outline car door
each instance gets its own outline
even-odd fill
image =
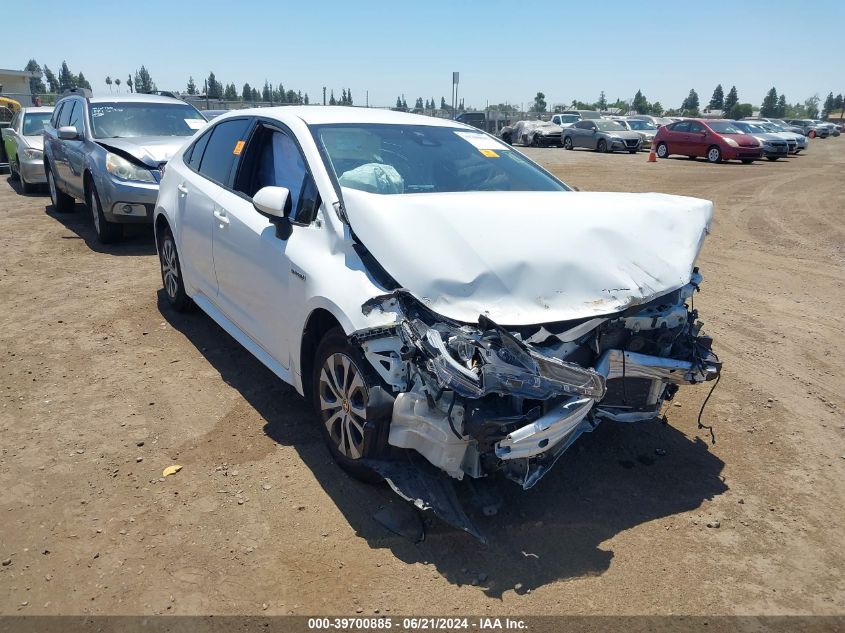
[[[22,110],[19,110],[13,117],[8,128],[3,128],[0,132],[2,139],[5,152],[6,158],[10,165],[14,163],[20,141],[19,140],[19,134],[17,131],[20,126],[22,118]]]
[[[228,192],[219,199],[225,207],[225,219],[219,219],[215,224],[213,243],[214,266],[219,286],[218,299],[220,308],[263,349],[285,368],[290,366],[290,349],[284,324],[291,316],[289,295],[292,276],[296,274],[286,251],[297,232],[281,236],[277,231],[277,223],[255,209],[251,197],[265,186],[285,187],[290,193],[289,219],[311,217],[318,203],[315,185],[306,161],[292,132],[278,124],[263,122],[257,125],[243,154],[232,192]]]
[[[582,147],[594,150],[596,149],[599,136],[596,124],[592,121],[583,121],[583,128],[581,136]]]
[[[214,269],[212,248],[214,227],[217,221],[214,214],[220,214],[219,198],[226,193],[238,155],[234,151],[238,142],[244,140],[254,121],[248,117],[223,120],[214,125],[195,140],[182,155],[182,164],[173,166],[177,191],[177,213],[178,241],[184,275],[188,283],[215,303],[218,292],[218,285]]]
[[[674,154],[688,154],[688,149],[689,145],[688,141],[689,121],[680,121],[669,126],[666,142],[669,149],[669,153]]]
[[[52,149],[51,168],[52,166],[54,176],[58,182],[64,185],[69,173],[66,154],[66,141],[61,140],[58,136],[58,129],[68,125],[75,101],[75,99],[68,99],[63,102],[60,113],[57,115],[55,129],[51,135],[50,142]]]
[[[695,121],[690,121],[688,130],[686,134],[686,154],[692,156],[705,156],[708,148],[712,141],[709,131],[704,125]]]
[[[64,141],[66,166],[67,170],[66,183],[69,193],[73,193],[79,199],[84,198],[84,188],[83,179],[85,164],[85,102],[81,99],[75,99],[70,115],[68,125],[76,129],[78,136],[75,140]]]
[[[589,122],[585,121],[579,121],[569,128],[571,129],[570,137],[572,140],[573,147],[584,147],[585,126]]]

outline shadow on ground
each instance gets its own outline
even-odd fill
[[[77,202],[73,211],[68,213],[58,213],[52,205],[49,195],[41,194],[44,199],[45,213],[74,233],[74,237],[64,236],[60,239],[82,239],[91,250],[98,253],[121,256],[156,255],[156,250],[152,224],[130,224],[124,225],[123,239],[111,244],[100,244],[96,234],[88,207],[84,204]]]
[[[507,590],[523,593],[561,579],[600,574],[607,570],[615,554],[601,544],[631,527],[698,508],[702,502],[725,492],[727,487],[720,475],[724,465],[701,439],[689,439],[676,429],[657,421],[630,425],[603,423],[593,433],[582,436],[538,485],[526,492],[507,480],[496,481],[496,488],[505,500],[501,511],[491,519],[471,512],[476,525],[490,538],[487,546],[426,514],[427,534],[424,542],[416,544],[388,532],[372,518],[376,511],[392,503],[403,503],[386,485],[370,486],[353,481],[331,461],[306,400],[282,382],[198,309],[188,314],[174,314],[160,290],[158,307],[166,320],[189,339],[228,384],[237,390],[265,421],[264,433],[277,443],[294,447],[357,534],[373,548],[389,548],[397,558],[408,563],[433,564],[444,578],[457,585],[476,583],[488,596],[499,597]]]

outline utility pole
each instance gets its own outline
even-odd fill
[[[208,81],[206,77],[204,84],[204,89],[206,97],[206,110],[210,109],[209,108],[209,104],[208,85]]]
[[[369,107],[368,94],[368,90],[366,90],[366,95],[365,100],[367,109]]]
[[[326,87],[324,86],[322,88],[323,100],[323,104],[325,107],[326,103]]]

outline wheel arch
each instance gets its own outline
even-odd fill
[[[311,374],[313,370],[314,357],[318,346],[323,337],[332,329],[339,328],[345,331],[338,318],[328,309],[324,307],[317,307],[311,311],[305,322],[300,340],[299,363],[299,370],[302,392],[309,399],[311,395]]]

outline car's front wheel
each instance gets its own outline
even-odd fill
[[[45,167],[51,201],[56,212],[61,213],[68,213],[74,211],[75,207],[75,199],[59,189],[54,177],[52,168],[47,164]]]
[[[772,161],[776,161],[780,158],[776,156],[769,156],[768,158],[767,156],[767,160]]]
[[[316,350],[312,380],[313,406],[319,422],[322,436],[334,460],[353,477],[371,483],[380,481],[380,475],[358,462],[366,456],[365,441],[365,432],[372,432],[372,424],[368,428],[368,406],[370,390],[377,385],[377,379],[360,352],[351,345],[341,328],[335,328],[326,334]]]
[[[119,240],[123,234],[123,226],[119,224],[110,222],[106,220],[102,210],[99,197],[93,182],[89,182],[87,201],[87,205],[91,213],[93,225],[95,229],[99,242],[103,244],[108,244]]]
[[[711,146],[707,152],[707,158],[708,162],[713,163],[718,163],[722,161],[721,151],[719,147],[715,146]]]
[[[173,234],[169,227],[165,226],[160,236],[159,247],[159,256],[161,268],[163,286],[168,303],[175,311],[180,312],[188,310],[193,303],[186,293],[181,271],[181,266]]]
[[[563,140],[563,145],[564,149],[569,150],[573,150],[573,143],[571,137],[566,136]]]

